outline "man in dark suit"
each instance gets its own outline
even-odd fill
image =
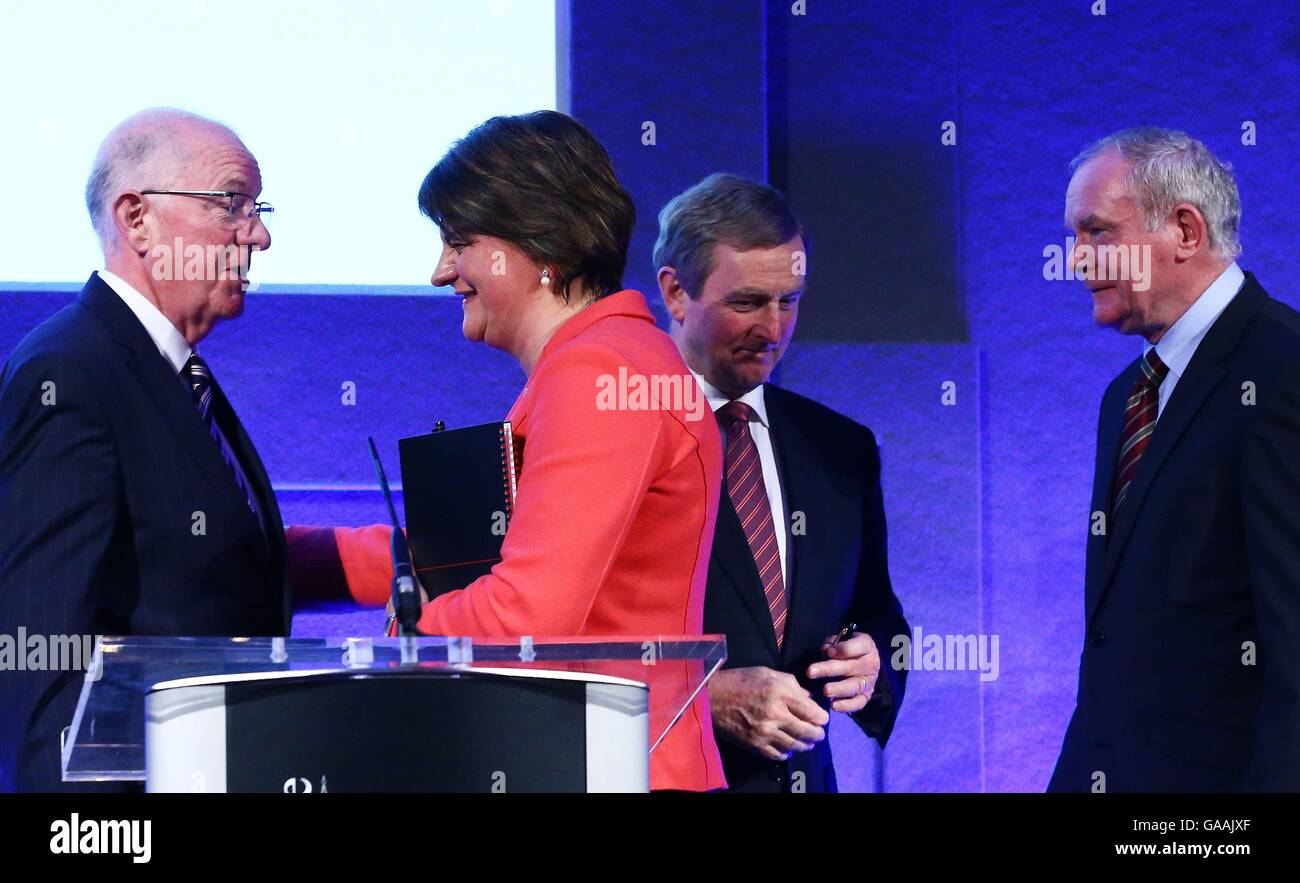
[[[766,383],[791,340],[804,287],[806,256],[802,229],[780,195],[768,186],[729,175],[713,175],[671,201],[660,214],[660,233],[654,257],[661,294],[671,316],[673,339],[705,392],[723,431],[726,473],[713,546],[705,603],[705,630],[726,634],[729,659],[709,685],[711,708],[729,788],[744,792],[836,791],[836,779],[826,735],[830,710],[846,713],[883,747],[890,734],[904,691],[906,670],[882,669],[879,649],[909,630],[889,580],[878,448],[869,429],[811,400]]]
[[[87,204],[104,249],[105,269],[91,276],[76,301],[30,332],[0,371],[0,621],[0,633],[39,635],[286,635],[291,624],[283,528],[266,473],[240,422],[195,348],[217,322],[241,315],[250,253],[270,246],[257,197],[262,187],[257,163],[237,137],[222,125],[178,111],[154,110],[131,117],[111,132],[98,153],[87,189]],[[42,791],[61,787],[60,734],[72,720],[83,679],[80,671],[0,672],[0,787]]]
[[[1146,339],[1145,352],[1110,384],[1101,404],[1085,583],[1085,632],[1076,705],[1049,788],[1055,791],[1141,791],[1300,790],[1300,314],[1270,298],[1252,275],[1237,268],[1240,203],[1232,173],[1204,145],[1180,132],[1148,128],[1122,131],[1091,145],[1075,160],[1066,202],[1066,222],[1077,237],[1073,260],[1092,293],[1095,322]],[[1127,260],[1114,260],[1115,245],[1129,251]]]

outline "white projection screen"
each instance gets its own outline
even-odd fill
[[[556,107],[556,0],[50,0],[6,5],[0,66],[5,198],[11,210],[0,213],[0,283],[16,287],[81,282],[103,262],[84,207],[85,184],[98,143],[117,122],[143,108],[171,105],[218,119],[237,131],[261,164],[264,199],[277,208],[270,222],[272,248],[254,261],[252,279],[257,287],[323,290],[377,290],[399,286],[426,286],[436,257],[436,229],[417,212],[416,195],[423,176],[451,142],[488,117]]]

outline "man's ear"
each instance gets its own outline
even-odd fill
[[[681,286],[675,268],[667,265],[658,269],[657,280],[662,300],[669,314],[675,322],[680,323],[684,322],[686,307],[686,300],[690,297]]]
[[[1176,260],[1187,260],[1197,253],[1208,248],[1209,244],[1208,224],[1200,210],[1195,206],[1188,203],[1183,203],[1174,207],[1172,215],[1176,225]]]
[[[148,253],[153,236],[153,219],[141,195],[133,191],[127,191],[117,196],[112,206],[112,218],[119,235],[137,254],[142,256]]]

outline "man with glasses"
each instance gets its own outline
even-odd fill
[[[97,155],[86,189],[87,207],[104,252],[104,269],[92,274],[76,301],[40,325],[20,343],[0,374],[0,633],[38,635],[287,635],[291,623],[284,529],[271,488],[255,449],[197,347],[217,323],[242,314],[252,253],[270,246],[258,164],[237,136],[221,124],[177,110],[155,109],[132,116],[108,134]],[[41,790],[61,788],[60,734],[72,719],[82,679],[78,671],[0,672],[0,789]]]

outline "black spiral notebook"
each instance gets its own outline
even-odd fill
[[[407,532],[417,576],[430,598],[468,585],[501,560],[501,546],[514,507],[519,459],[509,421],[438,431],[398,441]]]

